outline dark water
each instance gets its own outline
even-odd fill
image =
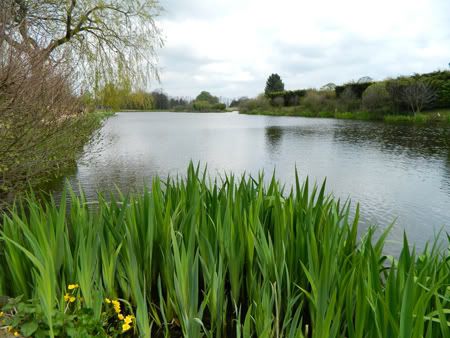
[[[362,211],[361,230],[374,223],[384,228],[396,219],[389,246],[394,254],[405,228],[411,242],[420,248],[440,230],[450,232],[450,128],[434,126],[387,125],[383,123],[289,117],[248,116],[233,113],[219,114],[169,113],[121,113],[107,121],[101,131],[101,141],[88,147],[83,158],[79,161],[77,173],[71,179],[73,183],[80,184],[89,198],[95,199],[96,190],[109,191],[117,187],[124,191],[148,185],[154,175],[183,174],[190,160],[207,165],[211,176],[228,172],[257,174],[261,169],[270,175],[275,168],[278,179],[287,184],[293,183],[295,165],[303,178],[309,176],[311,180],[321,182],[326,177],[328,191],[343,199],[351,198],[355,202],[360,202]]]

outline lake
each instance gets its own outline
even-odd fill
[[[117,187],[123,191],[138,190],[150,184],[153,176],[183,175],[190,160],[207,166],[210,176],[220,176],[227,172],[257,174],[262,170],[270,177],[275,169],[277,178],[288,186],[293,183],[296,167],[302,179],[309,177],[311,181],[320,183],[326,178],[328,192],[344,200],[351,198],[353,205],[360,202],[362,218],[360,227],[361,231],[374,224],[384,228],[395,221],[387,248],[392,254],[396,254],[405,229],[409,238],[419,249],[424,247],[426,241],[431,239],[442,229],[450,233],[450,128],[439,126],[392,125],[375,122],[289,117],[254,116],[231,113],[128,113],[119,113],[106,121],[100,132],[100,139],[86,147],[84,154],[78,163],[76,174],[70,178],[71,184],[80,184],[89,199],[94,201],[97,191],[112,191]]]

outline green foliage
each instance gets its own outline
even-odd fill
[[[95,133],[100,127],[104,118],[111,114],[87,113],[82,115],[73,117],[60,121],[49,132],[49,126],[41,122],[34,123],[33,133],[19,140],[0,158],[0,209],[10,202],[14,196],[22,193],[30,187],[41,188],[51,184],[75,168],[75,161],[80,155],[85,145],[95,138]],[[7,139],[3,137],[0,141],[0,150],[8,145]],[[11,126],[10,132],[15,133],[15,126]]]
[[[391,108],[391,99],[389,94],[386,88],[386,84],[383,82],[378,82],[380,83],[375,83],[368,87],[364,92],[362,96],[362,105],[365,110],[376,115],[383,115],[389,113]]]
[[[2,0],[1,13],[2,21],[7,23],[2,30],[1,45],[22,53],[21,57],[25,58],[43,52],[42,56],[52,64],[54,59],[60,61],[68,60],[73,64],[79,65],[77,71],[83,75],[84,83],[88,88],[92,88],[94,78],[100,77],[109,81],[125,73],[133,78],[135,84],[137,80],[143,85],[155,69],[155,51],[163,45],[160,30],[156,25],[155,20],[161,9],[157,1],[151,0],[121,0],[95,0],[73,1],[35,0],[20,1],[12,0]]]
[[[19,202],[7,213],[3,213],[0,236],[0,293],[15,297],[23,295],[26,302],[50,293],[49,303],[38,302],[44,314],[39,317],[38,326],[47,325],[55,335],[59,331],[58,321],[68,304],[62,298],[68,281],[79,281],[78,293],[91,314],[88,327],[96,327],[100,320],[105,325],[103,295],[110,295],[120,299],[120,305],[135,309],[138,334],[142,336],[191,337],[378,337],[448,337],[450,315],[448,310],[449,254],[437,245],[429,246],[420,254],[410,249],[406,236],[398,260],[384,255],[384,245],[388,232],[376,233],[373,227],[359,237],[358,230],[359,209],[352,218],[349,204],[340,202],[327,195],[325,186],[311,187],[307,179],[302,185],[297,174],[295,185],[288,191],[274,177],[265,185],[262,175],[257,178],[226,176],[220,181],[210,179],[197,167],[190,165],[185,179],[168,177],[166,181],[155,178],[150,189],[139,195],[99,197],[95,207],[69,190],[69,198],[64,194],[60,203],[39,200],[35,195]],[[27,307],[13,317],[20,321],[27,316]],[[79,306],[72,304],[68,313],[81,316],[75,309]],[[52,321],[45,315],[44,306],[50,310]]]
[[[340,95],[338,96],[337,101],[337,106],[339,111],[347,113],[348,112],[355,112],[360,110],[361,108],[361,101],[358,97],[354,90],[350,87],[346,87]]]
[[[358,99],[361,99],[363,94],[365,90],[373,84],[373,82],[365,82],[359,83],[350,82],[352,83],[345,84],[341,86],[337,86],[335,87],[336,97],[339,98],[347,91],[347,93],[350,92]]]
[[[272,105],[277,106],[295,106],[299,104],[301,98],[305,96],[308,92],[306,90],[302,90],[286,91],[282,90],[284,91],[275,91],[267,93],[266,92],[266,96],[271,100]]]
[[[209,92],[203,91],[202,91],[193,102],[193,109],[194,111],[205,112],[224,111],[226,109],[226,105],[219,102],[219,98],[210,94]]]
[[[450,108],[450,71],[437,71],[433,72],[424,74],[417,74],[413,76],[414,79],[424,81],[429,84],[436,92],[436,100],[433,106],[435,108]]]
[[[248,97],[240,97],[242,98],[232,100],[231,104],[230,102],[230,107],[240,107],[244,102],[248,100]]]
[[[202,101],[207,102],[212,105],[218,104],[219,102],[219,98],[215,96],[206,91],[203,91],[196,97],[195,101]]]
[[[51,336],[80,338],[87,337],[116,337],[131,333],[133,326],[134,316],[122,312],[118,313],[113,306],[107,303],[103,304],[100,317],[95,316],[94,312],[91,308],[87,307],[83,299],[77,295],[78,291],[68,290],[63,298],[61,310],[54,311],[52,315],[52,330],[50,330],[49,323],[43,312],[42,305],[39,300],[33,300],[23,301],[21,296],[14,299],[9,299],[8,303],[2,309],[2,326],[6,327],[11,334],[19,334],[26,337],[31,337],[42,338]],[[131,327],[124,331],[125,318]],[[119,318],[119,314],[123,316],[123,320]]]
[[[254,99],[248,99],[240,102],[239,109],[241,113],[253,113],[251,114],[258,113],[267,112],[272,110],[272,108],[269,99],[264,95],[262,94],[260,95]]]
[[[168,95],[161,90],[157,91],[153,91],[152,94],[153,99],[154,103],[154,109],[160,110],[164,110],[169,109],[169,99]]]
[[[159,103],[158,98],[155,94],[148,93],[142,90],[133,91],[127,81],[123,82],[121,81],[117,83],[108,83],[96,91],[95,98],[91,104],[100,109],[108,109],[113,111],[117,111],[121,109],[138,110],[149,110],[153,109],[155,105]]]
[[[267,95],[273,92],[283,92],[284,90],[284,84],[281,78],[278,74],[271,74],[267,80],[265,90],[265,94]]]
[[[240,112],[249,114],[281,115],[315,117],[331,117],[355,119],[368,119],[381,120],[389,114],[401,115],[416,114],[423,111],[430,112],[434,109],[450,108],[450,71],[439,71],[426,74],[419,74],[409,77],[400,77],[379,82],[374,82],[368,77],[361,78],[357,83],[352,82],[341,86],[335,86],[331,83],[323,87],[320,91],[314,90],[275,91],[264,94],[269,100],[270,106],[264,101],[259,98],[244,101],[239,107]],[[399,117],[397,121],[405,121],[421,123],[426,122],[440,122],[447,123],[447,114],[443,118],[438,114],[431,113],[412,119]],[[391,122],[396,119],[389,116],[385,120]]]
[[[329,112],[332,116],[337,108],[336,102],[335,95],[334,91],[327,91],[323,90],[319,91],[313,90],[308,90],[305,97],[301,101],[301,106],[307,111],[314,113],[318,113]]]

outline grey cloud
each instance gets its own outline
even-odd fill
[[[298,35],[285,36],[277,30],[277,26],[272,27],[265,22],[251,21],[259,19],[259,8],[253,8],[250,13],[243,12],[250,0],[226,0],[209,1],[194,0],[190,1],[162,0],[162,4],[166,9],[163,18],[185,32],[189,32],[191,22],[203,22],[205,29],[205,37],[198,30],[187,37],[186,41],[169,43],[160,55],[162,85],[169,94],[194,96],[202,90],[209,90],[216,95],[232,97],[243,96],[253,96],[263,91],[267,76],[274,71],[280,73],[289,89],[319,87],[327,82],[343,83],[364,76],[370,76],[379,79],[417,72],[432,71],[446,66],[450,60],[450,22],[447,17],[450,12],[450,0],[430,0],[432,17],[428,18],[429,25],[410,34],[408,30],[379,34],[376,27],[372,27],[368,34],[356,26],[343,26],[342,21],[328,21],[308,31],[299,31]],[[236,45],[222,45],[216,48],[216,53],[211,53],[208,27],[216,33],[218,29],[224,29],[222,38],[227,36],[230,41],[236,40]],[[218,64],[233,65],[223,72],[213,66]],[[355,13],[351,15],[368,15],[368,13]],[[316,39],[312,38],[314,33],[319,33]],[[397,13],[400,20],[404,13]],[[228,52],[235,49],[235,55]],[[380,28],[384,25],[381,17]],[[310,14],[320,16],[320,12]],[[260,7],[267,5],[264,1]],[[237,18],[232,16],[238,12]],[[217,24],[224,21],[223,26]],[[423,13],[416,13],[419,17]]]

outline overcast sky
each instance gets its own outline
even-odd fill
[[[254,96],[264,91],[265,82],[270,73],[280,73],[287,89],[318,87],[330,82],[338,84],[366,76],[379,80],[389,77],[448,68],[450,60],[450,0],[270,0],[160,0],[165,10],[159,20],[165,39],[165,46],[160,53],[161,84],[152,86],[162,88],[171,96],[195,96],[203,89],[219,96],[227,97]]]

